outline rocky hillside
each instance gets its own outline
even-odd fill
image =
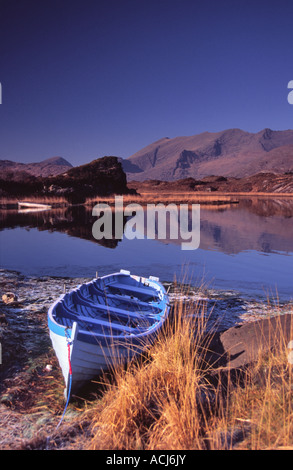
[[[7,160],[0,160],[0,176],[2,179],[13,180],[19,180],[25,176],[30,175],[38,177],[44,177],[55,176],[65,172],[73,167],[68,161],[61,157],[53,157],[37,163],[20,163]]]
[[[32,196],[42,198],[60,196],[65,198],[71,203],[83,203],[87,197],[101,196],[115,194],[124,194],[129,193],[126,180],[126,176],[117,157],[108,156],[95,160],[90,163],[76,167],[70,169],[64,173],[56,176],[42,177],[37,177],[30,175],[19,180],[10,180],[0,179],[2,191],[2,196],[7,197],[11,196],[16,197],[27,197]]]
[[[246,177],[261,172],[285,173],[293,170],[293,130],[277,131],[266,129],[254,134],[237,129],[231,129],[216,133],[205,132],[201,134],[188,137],[164,138],[151,144],[133,155],[123,162],[123,166],[129,181],[133,180],[142,181],[149,179],[157,179],[169,181],[190,177],[199,179],[211,175],[235,177]]]
[[[287,174],[261,173],[243,178],[216,176],[208,176],[199,180],[190,177],[174,181],[148,180],[143,182],[137,181],[132,181],[128,182],[128,187],[140,193],[165,193],[172,194],[176,193],[203,192],[211,192],[215,191],[227,193],[274,193],[278,194],[283,193],[293,194],[293,172],[287,172]]]
[[[97,195],[125,194],[129,192],[127,185],[126,176],[117,157],[110,156],[94,160],[90,163],[75,167],[60,175],[54,177],[48,178],[44,180],[44,191],[55,195],[70,194],[75,195],[79,199],[83,199],[86,197],[93,197]]]

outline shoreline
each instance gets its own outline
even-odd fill
[[[293,193],[279,192],[254,192],[216,191],[215,193],[206,191],[195,191],[191,192],[182,190],[170,193],[170,191],[159,190],[157,191],[143,191],[137,194],[122,195],[127,204],[134,202],[144,204],[151,203],[166,202],[181,203],[185,201],[204,204],[236,204],[240,202],[237,198],[243,199],[248,198],[287,199],[293,199]],[[18,203],[21,201],[51,205],[52,209],[59,208],[81,206],[87,206],[101,202],[107,202],[110,204],[115,202],[115,196],[119,196],[119,193],[112,196],[104,196],[92,198],[87,198],[86,203],[72,204],[68,203],[65,198],[59,197],[39,197],[29,196],[25,198],[9,197],[3,197],[0,204],[0,210],[5,210],[18,208]]]
[[[169,290],[169,295],[172,303],[179,300],[192,303],[200,301],[210,303],[213,308],[213,319],[215,319],[220,312],[227,312],[222,317],[222,325],[224,329],[228,328],[247,321],[251,321],[277,314],[288,305],[293,307],[293,298],[287,299],[280,299],[277,293],[269,298],[267,293],[254,295],[231,288],[210,287],[203,282],[196,283],[194,282],[184,282],[161,279],[162,284]],[[22,305],[24,301],[26,305],[35,302],[49,308],[50,304],[65,292],[67,292],[78,285],[92,280],[97,273],[93,272],[92,276],[50,274],[31,274],[23,272],[20,269],[0,268],[0,284],[1,298],[8,286],[13,291],[15,289],[18,300],[15,305]],[[31,300],[25,300],[25,287],[29,288]],[[263,306],[266,301],[268,306]],[[219,305],[215,308],[214,303]],[[0,303],[3,304],[0,297]]]
[[[42,432],[48,435],[55,432],[55,428],[64,407],[63,392],[63,380],[55,354],[50,341],[47,325],[47,312],[50,305],[66,290],[70,290],[79,284],[90,280],[90,278],[75,278],[56,276],[26,276],[18,271],[0,270],[1,297],[0,338],[2,353],[0,400],[0,448],[19,448],[25,440],[32,440],[38,432]],[[220,291],[187,285],[176,285],[170,282],[164,282],[165,287],[170,287],[170,302],[173,306],[178,300],[185,305],[189,316],[195,316],[196,305],[204,305],[208,323],[212,331],[216,325],[219,332],[250,323],[257,320],[292,312],[293,304],[265,305],[263,301],[249,301],[238,296],[232,291]],[[65,426],[74,426],[74,421],[82,412],[83,405],[87,409],[96,395],[91,395],[80,403],[72,404],[66,415]],[[2,295],[9,292],[15,293],[16,301],[6,305],[2,300]]]

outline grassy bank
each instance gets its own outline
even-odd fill
[[[237,193],[221,192],[210,193],[204,192],[175,192],[171,193],[170,192],[142,192],[138,194],[123,195],[123,200],[124,204],[136,203],[144,205],[147,204],[170,203],[179,204],[190,203],[208,205],[214,205],[237,204],[241,198],[249,198],[284,199],[293,199],[293,193],[276,193],[254,192],[241,192]],[[60,196],[46,196],[42,197],[36,196],[29,196],[25,197],[1,197],[1,208],[17,207],[19,201],[23,201],[37,203],[49,204],[53,207],[65,207],[73,205],[64,197]],[[84,205],[90,207],[98,203],[102,203],[115,204],[115,195],[110,196],[92,197],[86,198]]]
[[[129,195],[123,196],[123,200],[124,204],[136,203],[141,204],[148,204],[169,203],[180,204],[184,203],[213,204],[221,204],[238,203],[237,198],[228,194],[224,195],[207,194],[207,193],[200,194],[180,192],[171,194],[169,193],[158,192],[158,193],[153,192],[147,193],[142,192],[142,193],[135,195]],[[95,199],[88,199],[85,204],[92,205],[99,202],[113,204],[115,203],[115,196],[110,197],[99,198],[99,200]]]
[[[206,313],[201,305],[197,304],[196,318],[185,315],[185,305],[178,302],[175,306],[175,325],[167,329],[149,353],[148,359],[139,364],[135,364],[127,371],[116,371],[114,383],[108,384],[103,399],[99,402],[93,417],[93,429],[94,435],[87,448],[94,449],[113,449],[182,450],[231,449],[237,447],[243,449],[264,449],[293,447],[293,410],[292,367],[288,362],[287,342],[281,340],[277,348],[266,354],[259,354],[259,361],[238,375],[237,381],[231,371],[218,375],[212,365],[206,362],[206,354],[209,348],[209,343],[206,339]]]
[[[24,364],[19,364],[19,373],[6,380],[0,404],[2,439],[0,445],[2,449],[12,449],[159,450],[273,449],[293,448],[293,387],[292,366],[289,360],[288,341],[280,334],[280,341],[268,352],[259,351],[258,359],[254,364],[237,371],[218,368],[209,358],[212,335],[210,329],[212,312],[207,309],[207,302],[203,299],[186,302],[189,295],[188,286],[175,298],[170,319],[155,344],[147,349],[142,356],[124,368],[116,365],[111,374],[98,378],[91,388],[91,395],[71,402],[61,426],[56,429],[64,408],[63,393],[63,379],[48,338],[46,323],[47,305],[52,301],[47,298],[53,287],[57,290],[62,287],[60,279],[53,281],[42,279],[36,287],[35,297],[23,306],[28,310],[17,313],[15,306],[7,307],[6,318],[11,322],[15,318],[10,335],[21,337],[24,350],[20,351]],[[5,330],[3,354],[9,351],[7,331]],[[38,307],[39,293],[47,300]],[[15,344],[11,336],[11,351]],[[71,287],[75,281],[67,279]],[[25,323],[20,331],[20,320]]]
[[[142,205],[151,204],[157,204],[161,203],[166,204],[201,204],[205,206],[205,208],[209,206],[221,205],[238,204],[241,199],[255,199],[259,198],[268,199],[288,199],[293,200],[293,193],[275,193],[253,192],[230,193],[218,192],[211,193],[203,192],[183,192],[185,191],[171,193],[160,191],[157,192],[141,192],[136,195],[123,195],[123,201],[124,205],[132,203],[137,203]],[[115,197],[114,195],[110,197],[88,198],[85,205],[92,206],[100,202],[113,205],[115,202]]]

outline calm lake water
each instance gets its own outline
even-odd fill
[[[269,199],[254,198],[240,200],[239,204],[216,206],[200,206],[200,247],[192,251],[181,251],[181,242],[169,239],[161,240],[140,239],[128,240],[125,236],[120,240],[106,240],[98,242],[92,237],[92,225],[98,219],[83,207],[36,212],[19,212],[15,210],[1,211],[0,254],[0,263],[2,268],[20,271],[25,274],[37,276],[47,275],[77,277],[94,277],[97,270],[100,276],[123,268],[140,275],[156,275],[163,281],[173,281],[175,276],[179,280],[183,279],[194,284],[200,284],[204,281],[208,287],[223,290],[232,290],[249,297],[259,298],[268,296],[278,297],[282,300],[293,300],[293,199]]]

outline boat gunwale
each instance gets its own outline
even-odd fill
[[[119,294],[108,293],[107,291],[106,296],[106,297],[112,299],[118,299],[122,301],[128,302],[129,304],[134,303],[138,303],[143,306],[148,306],[152,305],[152,307],[158,309],[158,308],[155,304],[157,304],[157,300],[153,306],[150,302],[147,302],[143,301],[136,298],[132,298],[128,296],[126,298],[124,295],[117,293]],[[96,291],[97,295],[105,295],[105,291],[101,290],[103,289],[99,287],[96,284],[97,279],[95,279],[87,283],[77,286],[77,289],[86,286],[93,288]],[[81,295],[84,295],[82,291],[80,290]]]
[[[165,288],[159,281],[147,278],[140,278],[143,279],[154,285],[155,289],[162,294],[162,298],[156,308],[160,308],[161,314],[156,314],[159,318],[157,322],[145,329],[145,331],[129,333],[125,334],[121,333],[118,335],[109,334],[94,332],[87,332],[80,329],[81,334],[87,333],[96,338],[101,338],[115,340],[123,340],[135,338],[142,338],[156,332],[163,324],[169,312],[169,306],[168,299]],[[67,332],[70,337],[72,333],[72,326],[70,327],[61,324],[57,322],[56,318],[54,318],[54,312],[56,308],[64,299],[67,294],[65,293],[60,296],[50,307],[48,313],[48,323],[49,329],[59,336],[65,337]],[[114,273],[98,278],[103,280],[113,276],[121,275],[121,273]],[[76,314],[76,320],[73,321],[78,321],[78,314]],[[93,280],[88,283],[81,285],[91,284]],[[89,318],[89,324],[90,322],[90,316]],[[129,273],[130,278],[132,277]]]

